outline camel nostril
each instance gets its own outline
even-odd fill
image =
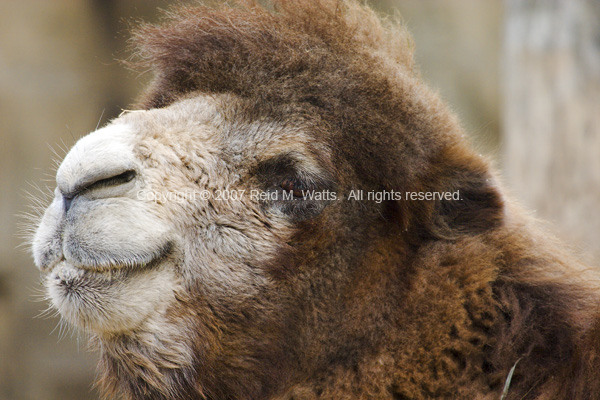
[[[115,190],[118,191],[119,187],[128,183],[134,179],[137,174],[134,170],[126,170],[124,172],[110,176],[106,178],[96,179],[83,180],[81,184],[77,185],[73,190],[66,192],[62,192],[63,203],[65,212],[68,212],[71,207],[72,203],[77,196],[90,192],[105,188],[114,189],[111,195],[116,195]]]
[[[122,185],[129,182],[136,177],[136,173],[134,170],[129,170],[113,176],[95,181],[91,183],[80,189],[80,191],[87,191],[102,187],[110,187]]]
[[[71,206],[74,196],[63,196],[63,200],[64,208],[65,213],[68,212]]]

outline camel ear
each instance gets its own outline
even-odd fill
[[[456,194],[456,199],[452,198],[436,201],[433,222],[436,229],[452,236],[464,234],[478,234],[495,228],[500,225],[503,219],[503,200],[494,179],[486,174],[482,175],[475,173],[455,173],[448,183],[449,193]]]
[[[427,191],[440,193],[444,197],[428,201],[415,201],[403,200],[410,204],[402,208],[412,216],[408,222],[407,230],[423,238],[448,239],[455,239],[461,236],[479,234],[493,229],[501,225],[504,215],[504,201],[495,180],[486,169],[458,168],[446,168],[444,173],[425,186]]]

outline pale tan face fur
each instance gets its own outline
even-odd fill
[[[285,126],[270,121],[246,122],[233,120],[236,99],[230,96],[199,96],[180,101],[163,109],[127,112],[103,128],[81,139],[66,156],[57,172],[55,198],[46,211],[33,241],[33,251],[36,264],[43,273],[48,294],[53,305],[66,320],[79,328],[98,335],[125,334],[139,330],[154,330],[174,303],[178,292],[186,292],[191,287],[201,287],[203,295],[209,298],[240,302],[270,283],[262,267],[275,253],[291,232],[291,220],[274,204],[265,204],[249,192],[263,189],[252,179],[251,170],[257,163],[282,154],[289,154],[310,174],[319,175],[320,168],[314,156],[327,157],[327,149],[310,139],[301,126],[286,122]],[[236,192],[237,199],[216,198],[222,191]],[[203,190],[210,192],[210,199],[203,198]]]

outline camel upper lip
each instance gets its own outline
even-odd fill
[[[51,264],[48,269],[43,272],[47,273],[52,272],[59,264],[64,263],[76,268],[84,271],[101,273],[118,271],[123,270],[136,270],[152,268],[154,266],[158,264],[171,253],[173,246],[171,242],[167,242],[162,249],[154,254],[148,255],[131,260],[126,260],[113,263],[103,264],[98,264],[86,265],[74,260],[70,260],[64,257],[64,256]]]

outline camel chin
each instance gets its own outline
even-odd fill
[[[139,268],[120,267],[110,268],[99,271],[82,267],[76,267],[64,260],[58,263],[46,276],[45,285],[52,304],[65,320],[80,329],[98,334],[121,334],[133,331],[142,326],[144,322],[162,309],[174,299],[174,275],[162,265],[156,265],[150,268],[143,266]]]

